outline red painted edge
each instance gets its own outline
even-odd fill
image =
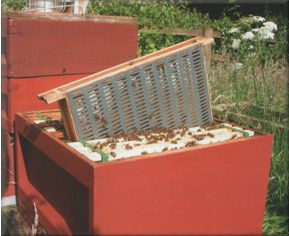
[[[16,130],[17,134],[21,134],[28,140],[34,144],[52,160],[58,165],[65,169],[69,173],[73,176],[79,181],[87,187],[91,186],[93,183],[91,176],[93,176],[93,162],[90,161],[61,141],[52,137],[49,133],[36,126],[32,124],[32,122],[26,119],[23,114],[17,113],[15,122],[16,126]],[[57,157],[61,156],[61,158]]]

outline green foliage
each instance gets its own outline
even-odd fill
[[[24,8],[25,8],[26,4],[27,1],[25,0],[4,0],[1,2],[2,8],[12,10],[20,10]]]
[[[99,0],[91,1],[88,7],[88,13],[100,15],[132,16],[137,17],[138,26],[154,26],[166,28],[188,28],[201,30],[205,25],[210,25],[210,19],[205,15],[203,15],[195,10],[191,11],[187,5],[187,1],[169,1],[149,0],[151,1],[140,0],[129,3],[128,1],[118,0],[109,1]],[[143,32],[139,33],[139,55],[144,55],[179,42],[183,41],[189,37],[182,36],[175,36],[167,34],[161,34],[155,31]]]
[[[185,36],[181,36],[166,34],[162,34],[156,31],[152,31],[140,33],[138,39],[139,46],[138,53],[140,55],[145,55],[161,49],[172,45],[183,41],[189,38],[190,37]]]
[[[286,58],[288,62],[289,56],[288,51],[288,47],[289,25],[289,21],[288,19],[281,16],[272,16],[270,19],[278,25],[278,30],[276,31],[276,35],[275,40],[276,38],[276,43],[271,45],[270,44],[270,48],[268,54],[271,54],[274,59],[279,58]]]
[[[289,217],[279,216],[275,214],[271,214],[267,213],[265,216],[265,218],[263,226],[263,235],[266,236],[280,236],[289,235]]]
[[[268,210],[280,213],[278,214],[286,215],[289,217],[288,213],[289,205],[288,198],[289,200],[289,182],[288,184],[289,176],[289,169],[288,165],[289,161],[289,152],[288,148],[289,138],[288,131],[284,130],[276,130],[271,133],[275,133],[275,135],[272,162],[271,165],[271,171],[269,185],[269,190],[267,202],[267,206]]]
[[[201,29],[205,25],[210,22],[209,18],[196,11],[191,11],[187,6],[187,1],[163,1],[157,0],[143,1],[145,0],[134,1],[131,3],[128,1],[118,0],[110,1],[98,0],[94,0],[96,1],[91,1],[88,7],[88,13],[100,15],[132,16],[136,16],[140,26],[153,26],[184,28],[188,28]]]
[[[287,50],[288,20],[281,17],[276,17],[269,19],[277,23],[279,29],[275,32],[277,43],[271,44],[261,40],[254,40],[252,45],[251,41],[243,42],[240,49],[234,51],[231,47],[233,38],[228,32],[232,27],[240,27],[242,32],[239,35],[253,29],[256,25],[251,17],[242,17],[238,5],[232,4],[224,10],[222,17],[220,19],[212,20],[206,15],[200,13],[194,9],[192,11],[188,6],[188,1],[140,0],[131,1],[117,0],[111,0],[109,1],[101,0],[90,1],[88,8],[88,13],[100,15],[132,16],[137,17],[138,24],[140,27],[144,26],[176,28],[189,28],[199,30],[206,26],[210,26],[215,30],[223,33],[223,37],[221,41],[221,45],[214,48],[217,51],[224,51],[230,54],[233,59],[243,62],[246,59],[248,54],[256,53],[256,49],[258,49],[256,57],[261,58],[265,61],[269,57],[274,59],[287,56],[284,52]],[[144,55],[186,39],[188,37],[180,36],[174,36],[166,34],[161,34],[155,31],[149,32],[141,32],[139,35],[139,55]]]

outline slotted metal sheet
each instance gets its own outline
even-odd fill
[[[171,55],[143,65],[112,77],[108,77],[102,80],[72,91],[67,94],[77,133],[79,139],[91,139],[104,138],[112,135],[130,132],[136,130],[149,130],[155,128],[165,128],[174,129],[182,127],[189,127],[200,126],[212,122],[212,117],[207,86],[207,82],[202,55],[202,50],[201,45],[193,48],[180,51]]]

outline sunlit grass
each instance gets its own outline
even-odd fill
[[[264,220],[263,229],[263,235],[266,236],[282,236],[289,235],[289,218],[285,216],[281,216],[279,215],[266,213]]]

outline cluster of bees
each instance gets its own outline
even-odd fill
[[[129,143],[124,144],[124,148],[127,150],[133,149],[133,147],[140,146],[144,139],[145,141],[144,145],[154,144],[160,142],[158,141],[163,141],[175,144],[184,136],[187,135],[191,136],[192,138],[198,141],[203,140],[206,136],[212,138],[215,136],[209,132],[205,134],[194,134],[187,129],[189,128],[182,128],[176,131],[164,128],[155,129],[146,131],[139,131],[135,130],[128,134],[119,134],[109,138],[104,142],[98,142],[94,144],[94,147],[99,150],[103,150],[108,148],[111,150],[109,154],[113,157],[117,156],[114,150],[116,149],[117,143],[132,141],[139,141],[134,144],[127,144]],[[196,145],[196,141],[190,141],[186,143],[185,147],[191,147]],[[169,147],[165,147],[162,151],[167,151]],[[141,153],[142,155],[149,154],[145,151]],[[201,131],[201,128],[196,131]],[[173,148],[176,149],[178,148]]]

